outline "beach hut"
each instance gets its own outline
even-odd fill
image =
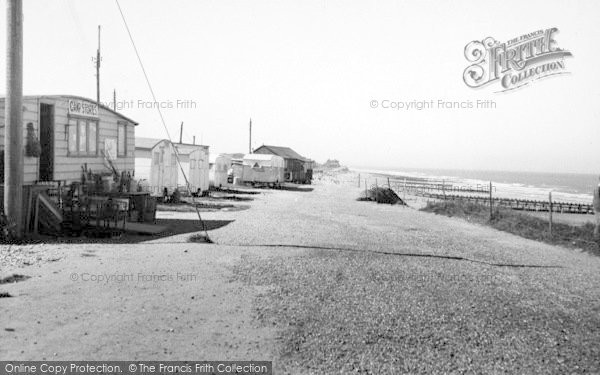
[[[224,154],[220,154],[216,155],[209,155],[209,180],[210,186],[221,187],[228,184],[228,172],[231,167],[232,159],[230,155]]]
[[[23,144],[24,148],[23,173],[23,181],[26,186],[41,182],[56,182],[69,183],[81,180],[83,166],[96,173],[112,173],[110,163],[119,172],[134,172],[134,148],[135,128],[138,123],[111,109],[90,99],[69,95],[25,96],[23,100]],[[0,98],[0,150],[4,150],[5,122],[5,98]],[[3,181],[3,167],[0,172]]]
[[[135,137],[135,175],[138,180],[146,179],[150,182],[153,157],[152,154],[154,147],[160,143],[169,141],[165,139],[139,137]],[[184,143],[173,143],[174,147],[177,149],[181,164],[181,165],[187,176],[189,173],[190,165],[189,165],[191,153],[196,150],[204,150],[208,155],[210,146]],[[177,167],[177,181],[176,185],[180,187],[185,187],[185,179],[178,166]]]
[[[244,182],[255,183],[278,184],[284,181],[284,175],[285,163],[283,158],[275,155],[261,154],[246,154],[242,160],[242,179]]]
[[[304,183],[309,182],[312,177],[312,167],[310,167],[310,175],[307,179],[307,169],[304,165],[308,160],[290,148],[286,147],[276,146],[264,145],[254,150],[254,154],[267,154],[280,156],[284,159],[285,165],[285,181],[300,183]]]
[[[189,172],[188,179],[191,192],[196,193],[201,193],[208,190],[209,186],[209,154],[207,148],[201,148],[193,151],[189,154]]]
[[[150,191],[154,194],[161,195],[165,187],[168,191],[170,193],[178,187],[178,169],[177,160],[175,155],[175,151],[171,142],[167,140],[161,140],[151,149],[151,161],[149,181]]]

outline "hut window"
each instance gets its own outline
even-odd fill
[[[78,140],[77,131],[77,121],[75,120],[69,120],[68,133],[68,149],[69,155],[77,154],[77,138]]]
[[[122,123],[118,123],[118,156],[125,156],[127,151],[126,148],[126,141],[127,134],[126,129],[126,124]]]
[[[89,122],[88,127],[89,125],[88,132],[88,151],[89,153],[94,155],[96,154],[97,146],[97,124],[94,122]]]
[[[97,121],[91,120],[71,118],[69,119],[68,134],[68,152],[69,156],[97,156],[97,131],[98,125]]]
[[[85,154],[87,150],[87,123],[84,121],[79,121],[79,153],[81,154]]]

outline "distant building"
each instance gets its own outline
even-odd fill
[[[301,183],[309,183],[312,178],[312,161],[302,156],[289,147],[263,145],[256,149],[255,149],[253,153],[260,154],[268,154],[280,156],[284,159],[285,165],[284,172],[286,181]]]

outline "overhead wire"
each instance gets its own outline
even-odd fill
[[[178,150],[172,140],[162,112],[160,106],[155,106],[158,112],[162,124],[170,144],[173,149],[178,164],[186,183],[186,188],[191,198],[199,220],[202,226],[202,230],[204,233],[206,242],[212,243],[208,234],[206,226],[201,216],[200,211],[196,203],[195,198],[191,191],[189,181],[182,165]],[[133,48],[142,71],[146,82],[153,100],[156,104],[158,102],[154,91],[143,63],[130,30],[124,14],[119,2],[119,0],[115,0],[117,6],[125,27]]]

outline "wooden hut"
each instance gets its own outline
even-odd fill
[[[285,181],[300,183],[310,183],[310,179],[312,178],[312,166],[310,175],[307,175],[305,165],[309,161],[289,147],[263,145],[256,149],[255,149],[253,153],[258,154],[270,154],[279,156],[283,158],[285,163]]]
[[[147,179],[152,192],[161,194],[164,187],[166,187],[170,190],[178,187],[185,187],[185,179],[178,166],[175,158],[171,158],[171,163],[175,163],[176,168],[176,176],[169,177],[158,170],[152,171],[154,165],[156,169],[161,165],[160,161],[156,163],[154,161],[154,152],[159,151],[160,147],[167,147],[166,144],[170,144],[169,140],[153,138],[136,137],[135,142],[135,175],[137,179]],[[190,163],[190,155],[193,151],[202,150],[208,155],[209,151],[209,146],[183,143],[171,143],[177,150],[184,171],[189,175]],[[174,183],[168,178],[175,178]],[[155,183],[162,183],[162,185],[155,185]],[[169,150],[174,153],[174,149]],[[160,180],[155,179],[160,178]]]
[[[60,181],[66,183],[81,180],[83,165],[95,172],[109,172],[107,158],[119,172],[134,172],[134,143],[136,122],[104,105],[99,105],[93,100],[77,96],[63,95],[53,95],[51,96],[24,96],[23,101],[23,144],[25,149],[24,164],[24,184],[34,184],[38,182]],[[0,98],[0,150],[4,150],[5,122],[5,98]]]

